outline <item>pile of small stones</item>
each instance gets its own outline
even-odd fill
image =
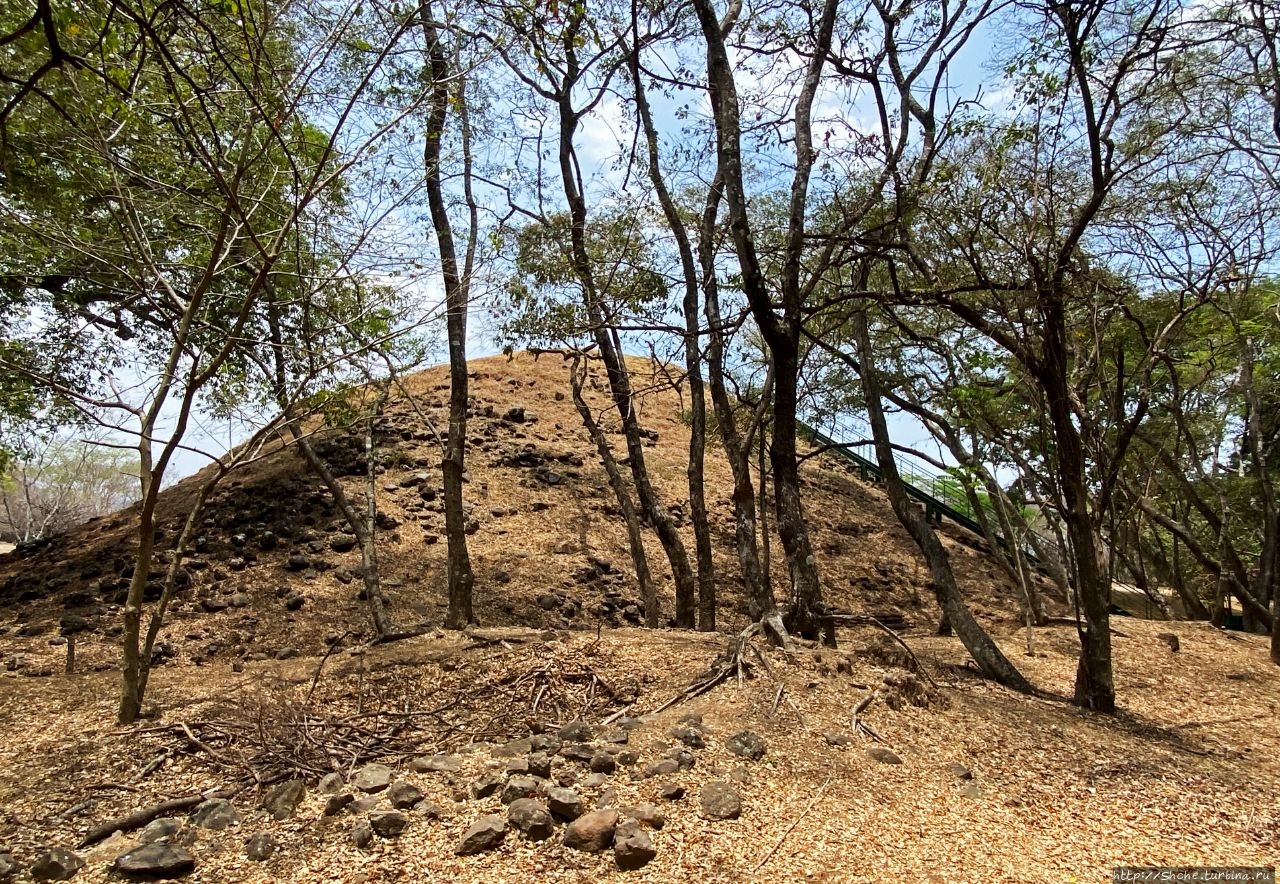
[[[494,850],[510,836],[536,843],[558,837],[565,848],[597,854],[610,852],[619,870],[644,868],[659,852],[653,836],[666,825],[666,813],[655,803],[622,804],[609,779],[627,772],[633,780],[662,778],[696,766],[696,754],[710,739],[698,715],[687,715],[669,733],[675,744],[658,750],[664,754],[645,763],[628,742],[639,720],[622,718],[614,729],[599,728],[582,721],[572,721],[557,729],[489,748],[485,768],[472,778],[463,777],[464,758],[454,755],[431,755],[413,759],[405,766],[410,773],[439,775],[462,803],[499,799],[505,812],[482,814],[472,819],[453,849],[460,857]],[[396,839],[415,825],[441,819],[445,812],[389,765],[372,762],[345,778],[337,772],[324,776],[313,789],[324,800],[322,817],[354,816],[347,834],[353,844],[365,850],[380,840]],[[195,869],[198,860],[191,852],[199,830],[224,833],[243,823],[240,810],[226,798],[212,798],[195,807],[187,817],[156,818],[130,840],[118,834],[101,847],[120,846],[109,868],[125,880],[164,880],[182,877]],[[703,785],[699,797],[702,817],[713,820],[735,820],[742,814],[743,802],[735,782],[715,779]],[[74,878],[89,860],[56,845],[40,851],[27,870],[35,881],[65,881]],[[261,815],[277,821],[293,818],[309,792],[307,783],[296,778],[273,786],[261,798]],[[731,754],[757,761],[767,753],[764,739],[748,730],[730,736],[724,745]],[[265,862],[278,855],[280,846],[270,831],[259,831],[244,840],[243,853],[252,861]],[[22,868],[12,855],[0,851],[0,882],[14,877]],[[659,801],[681,801],[686,789],[670,782],[658,782]],[[598,794],[593,807],[583,794]]]

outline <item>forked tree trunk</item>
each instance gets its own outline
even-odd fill
[[[859,308],[855,314],[853,323],[861,368],[865,400],[879,464],[891,505],[900,522],[916,543],[928,562],[937,600],[947,620],[982,671],[1000,684],[1022,693],[1033,693],[1034,689],[1007,658],[969,611],[960,594],[947,553],[933,529],[909,497],[894,460],[881,398],[881,386],[872,351],[865,308]]]
[[[670,514],[657,495],[647,469],[629,374],[616,331],[608,322],[586,243],[587,207],[581,184],[574,139],[582,113],[573,107],[574,88],[581,73],[571,28],[566,28],[565,52],[566,73],[557,96],[559,119],[558,155],[562,184],[570,217],[570,259],[582,292],[591,332],[605,366],[612,398],[620,417],[633,479],[641,506],[661,542],[670,564],[675,584],[675,621],[677,627],[693,629],[696,625],[697,585],[684,544]]]
[[[706,438],[706,407],[700,341],[698,272],[687,228],[661,173],[658,133],[652,117],[639,65],[640,37],[635,33],[628,57],[637,111],[646,140],[649,177],[677,246],[684,284],[683,309],[685,324],[684,349],[690,396],[690,441],[687,474],[690,504],[690,515],[694,532],[698,590],[698,628],[703,631],[714,631],[716,627],[716,583],[709,521],[705,493],[704,465]]]
[[[571,357],[573,361],[570,372],[571,392],[575,405],[592,441],[595,445],[626,526],[629,548],[645,613],[645,625],[651,629],[660,626],[660,606],[647,561],[640,522],[628,488],[602,428],[583,397],[583,387],[586,374],[586,358],[581,352],[574,352]]]
[[[800,277],[807,215],[809,179],[817,152],[812,143],[811,112],[829,50],[838,9],[837,0],[825,0],[817,17],[814,46],[795,105],[795,169],[791,184],[785,244],[781,261],[782,316],[777,315],[756,246],[748,209],[741,149],[741,129],[738,93],[723,28],[711,0],[693,0],[706,49],[709,98],[716,126],[718,172],[723,183],[729,229],[737,255],[743,292],[768,350],[774,371],[773,427],[771,457],[774,475],[775,505],[779,534],[785,550],[792,583],[792,599],[788,614],[790,628],[810,637],[820,635],[833,645],[835,632],[823,608],[817,567],[804,518],[798,476],[796,425],[800,337],[804,306]]]

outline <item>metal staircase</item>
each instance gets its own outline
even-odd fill
[[[895,452],[894,459],[908,494],[924,506],[926,518],[937,525],[946,518],[982,537],[982,528],[961,483],[957,478],[935,471],[904,452]],[[883,482],[883,473],[875,457],[870,428],[864,421],[848,414],[823,420],[823,430],[799,421],[801,434],[817,446],[829,446],[831,453],[855,464],[863,481]],[[1054,539],[1036,531],[1036,538],[1042,549],[1056,556],[1057,544]],[[1030,544],[1023,543],[1022,548],[1027,560],[1038,568],[1041,564]],[[998,533],[995,538],[1001,546],[1008,549],[1010,541]]]

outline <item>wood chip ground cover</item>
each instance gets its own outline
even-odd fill
[[[906,655],[870,626],[840,629],[841,651],[769,652],[774,676],[727,682],[646,722],[629,736],[642,768],[676,743],[668,734],[684,713],[702,713],[709,738],[691,771],[637,780],[625,765],[598,788],[579,787],[590,806],[610,787],[619,806],[653,800],[667,816],[650,865],[624,874],[611,859],[564,849],[558,837],[533,845],[510,833],[494,852],[459,859],[453,849],[471,821],[502,808],[497,797],[470,801],[465,787],[496,759],[488,749],[545,724],[653,711],[698,679],[725,649],[727,636],[621,628],[633,589],[625,535],[594,453],[567,394],[567,369],[557,357],[475,360],[466,495],[478,528],[470,538],[480,636],[434,633],[356,654],[368,621],[352,571],[360,562],[325,496],[290,449],[279,450],[230,479],[211,507],[209,538],[162,634],[169,660],[154,671],[150,694],[159,716],[123,731],[114,725],[119,612],[112,590],[133,549],[131,513],[96,521],[41,553],[0,559],[0,844],[28,867],[41,845],[75,846],[92,827],[163,800],[248,782],[235,800],[243,821],[228,832],[196,832],[194,882],[834,881],[1019,882],[1108,881],[1113,864],[1274,864],[1280,856],[1280,670],[1268,663],[1264,638],[1218,632],[1205,625],[1114,619],[1119,716],[1106,719],[1068,706],[1079,641],[1070,625],[1035,630],[1028,657],[1015,589],[979,541],[951,525],[942,531],[967,602],[1015,662],[1050,698],[1016,696],[975,678],[958,640],[931,635],[936,616],[926,569],[877,488],[831,456],[804,462],[806,506],[828,603],[851,615],[891,614],[939,689],[927,707],[876,699],[858,717],[870,729],[853,734],[849,712],[888,675],[908,686]],[[378,507],[396,526],[380,532],[379,553],[392,613],[403,626],[439,624],[446,600],[442,515],[423,490],[438,478],[439,448],[421,416],[443,423],[448,373],[436,368],[407,379],[418,404],[391,403]],[[377,757],[440,808],[440,820],[413,817],[405,835],[358,850],[347,837],[356,815],[325,817],[314,784],[323,770],[351,769]],[[687,495],[688,429],[659,365],[633,360],[648,460],[663,499],[678,505]],[[720,577],[720,628],[740,631],[747,623],[735,569],[729,468],[710,446],[706,475]],[[257,807],[266,783],[299,773],[312,789],[290,821],[272,821]],[[705,782],[728,778],[743,795],[739,820],[703,820],[697,795]],[[94,624],[77,639],[77,675],[63,676],[57,633],[63,611],[83,612]],[[104,883],[110,862],[133,843],[132,835],[82,851],[90,863],[74,880]],[[170,543],[195,491],[192,479],[167,490],[159,516]],[[769,752],[756,764],[727,753],[725,739],[746,727],[765,737]],[[407,771],[412,756],[460,752],[463,768],[453,775]],[[653,536],[646,539],[665,614],[672,610],[672,588]],[[246,858],[245,839],[265,830],[280,846],[265,864]],[[867,756],[877,733],[904,762],[884,765]],[[609,405],[598,376],[587,396],[608,423]],[[671,803],[658,797],[667,782],[685,787],[686,797]],[[239,534],[273,530],[270,549]],[[775,592],[786,599],[785,568],[774,566]],[[1180,636],[1177,654],[1156,638],[1164,630]],[[1070,613],[1044,583],[1050,613]],[[293,553],[304,553],[315,567],[291,569]],[[973,781],[956,781],[953,763],[973,771]],[[849,746],[828,745],[827,731],[845,735]],[[526,409],[522,422],[504,419],[513,406]],[[359,470],[345,479],[360,494]]]
[[[1116,643],[1122,714],[1114,719],[1082,713],[1061,700],[1021,698],[965,674],[963,651],[953,639],[909,635],[908,641],[942,687],[946,708],[869,706],[863,715],[905,762],[888,766],[867,758],[864,739],[843,748],[828,746],[824,731],[848,731],[850,709],[886,672],[856,650],[874,644],[874,631],[841,631],[846,650],[770,654],[777,677],[725,683],[703,697],[676,706],[633,731],[628,747],[649,760],[674,743],[667,733],[685,713],[701,713],[709,738],[693,769],[669,777],[633,780],[625,771],[608,778],[619,806],[648,800],[662,805],[669,822],[652,836],[659,856],[640,872],[619,872],[610,858],[566,850],[556,838],[533,845],[511,833],[493,853],[459,859],[452,850],[471,820],[502,809],[498,799],[460,800],[460,787],[494,761],[486,749],[467,751],[454,787],[441,774],[401,772],[443,810],[439,822],[415,818],[404,836],[359,851],[347,838],[353,816],[322,817],[323,797],[311,792],[290,821],[269,821],[249,791],[236,799],[244,820],[228,832],[202,832],[191,848],[199,860],[191,882],[546,881],[582,882],[625,877],[637,881],[1104,881],[1115,864],[1271,864],[1280,853],[1280,743],[1275,726],[1279,679],[1264,664],[1264,641],[1191,624],[1176,625],[1184,650],[1173,655],[1155,636],[1169,625],[1126,621]],[[0,677],[0,810],[6,846],[27,862],[41,844],[75,845],[92,824],[164,798],[226,785],[222,762],[159,726],[232,717],[266,689],[279,698],[306,696],[318,659],[255,663],[240,674],[205,667],[173,667],[157,671],[156,696],[166,698],[161,720],[127,731],[109,725],[115,684],[109,672],[42,679]],[[561,666],[598,671],[640,713],[675,695],[722,649],[720,637],[625,630],[531,638],[529,631],[510,631],[517,643],[472,648],[461,635],[430,636],[330,660],[311,702],[337,720],[380,707],[387,722],[400,712],[431,708],[470,679]],[[447,722],[427,715],[405,737],[422,754],[463,749],[473,737],[499,742],[528,730],[528,707],[492,690]],[[1036,632],[1043,656],[1018,655],[1019,635],[1006,636],[1005,645],[1039,686],[1065,695],[1075,662],[1047,639],[1070,635],[1061,627]],[[723,776],[738,780],[745,808],[737,821],[707,821],[697,811],[700,785]],[[758,764],[728,754],[723,741],[745,727],[765,736],[769,752]],[[108,861],[133,842],[126,838],[99,847],[76,881],[106,881]],[[258,831],[271,831],[281,844],[274,858],[260,865],[244,857],[244,840]],[[167,747],[173,757],[148,778],[122,789],[146,763]],[[968,798],[948,767],[955,762],[970,768],[978,795]],[[685,799],[663,803],[656,791],[666,781],[686,787]],[[65,819],[59,815],[92,797],[94,804]],[[848,659],[851,671],[835,675],[836,659]],[[592,803],[602,789],[582,789]]]

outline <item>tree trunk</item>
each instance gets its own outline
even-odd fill
[[[142,608],[154,551],[155,526],[154,519],[158,490],[148,471],[139,517],[138,538],[139,542],[123,614],[122,657],[122,689],[117,718],[119,724],[132,724],[141,712],[143,693],[140,648],[140,633]]]
[[[816,31],[816,41],[795,106],[795,169],[791,184],[785,250],[782,258],[781,289],[784,315],[778,318],[757,251],[748,210],[741,150],[741,124],[736,85],[723,30],[711,0],[693,0],[706,47],[709,96],[716,126],[718,171],[723,182],[729,228],[737,255],[743,292],[768,349],[774,371],[773,445],[771,449],[778,527],[792,579],[792,599],[788,614],[790,628],[834,645],[834,630],[823,609],[818,572],[804,519],[800,493],[796,444],[796,418],[800,334],[804,308],[800,283],[809,178],[817,151],[813,149],[810,114],[831,42],[838,5],[836,0],[824,1]]]
[[[676,596],[675,622],[677,627],[693,629],[696,625],[697,585],[683,542],[670,514],[662,504],[651,482],[645,460],[641,435],[635,412],[630,377],[616,331],[607,322],[586,241],[587,208],[578,174],[578,163],[573,141],[581,115],[572,107],[573,87],[579,74],[570,28],[566,30],[565,48],[567,72],[559,94],[559,143],[558,154],[562,183],[571,220],[571,261],[580,284],[592,334],[606,369],[612,397],[621,419],[633,479],[641,506],[664,548],[672,570]]]
[[[1115,693],[1112,670],[1111,637],[1107,588],[1099,568],[1096,540],[1085,473],[1086,465],[1081,439],[1074,421],[1067,388],[1068,364],[1065,317],[1061,296],[1056,292],[1041,293],[1041,310],[1044,327],[1044,350],[1040,378],[1053,431],[1059,478],[1064,502],[1063,516],[1072,548],[1076,577],[1076,597],[1085,621],[1078,628],[1081,645],[1073,702],[1081,707],[1108,714],[1115,713]]]
[[[308,437],[298,426],[297,420],[290,417],[287,425],[292,438],[310,467],[326,486],[357,540],[362,552],[363,586],[377,641],[382,641],[396,633],[386,612],[384,600],[381,592],[372,517],[367,521],[351,502],[341,484],[315,450]],[[368,466],[372,470],[372,458]]]
[[[637,33],[628,54],[637,111],[646,140],[649,177],[677,246],[684,282],[683,311],[685,323],[684,350],[690,397],[690,442],[687,472],[690,500],[690,514],[695,536],[695,551],[698,568],[698,628],[702,631],[714,631],[716,626],[716,588],[711,536],[705,493],[704,466],[706,438],[706,407],[700,341],[698,272],[687,228],[661,173],[658,132],[653,121],[640,69],[639,58],[640,44]]]
[[[583,423],[596,447],[610,484],[623,516],[626,527],[630,552],[645,613],[645,626],[656,629],[660,624],[660,606],[647,561],[639,518],[630,494],[602,428],[583,397],[583,381],[586,375],[586,357],[579,352],[573,352],[570,376],[572,397]]]
[[[729,463],[733,480],[732,499],[734,510],[735,546],[751,621],[766,622],[767,617],[779,623],[775,596],[762,563],[757,537],[757,499],[752,478],[750,459],[755,437],[754,426],[750,438],[744,440],[739,431],[735,409],[725,384],[725,344],[724,323],[719,304],[714,241],[722,186],[718,174],[708,193],[701,223],[698,246],[704,307],[709,332],[707,351],[708,381],[715,416],[726,458]],[[770,641],[786,644],[786,632],[769,633]]]
[[[474,576],[468,550],[463,502],[468,394],[468,372],[466,340],[471,252],[468,250],[467,277],[460,273],[452,228],[444,197],[441,168],[441,144],[451,103],[450,85],[457,78],[459,106],[465,105],[462,71],[451,71],[434,22],[431,2],[422,8],[422,22],[431,75],[431,94],[424,151],[425,186],[440,259],[446,299],[446,319],[450,373],[449,426],[442,465],[444,510],[448,565],[448,606],[443,626],[459,630],[475,622],[473,606]],[[468,133],[464,132],[464,181],[472,215],[472,240],[475,235],[475,211],[470,189],[470,149]]]
[[[947,622],[956,633],[979,667],[986,675],[1004,686],[1023,693],[1034,693],[1034,689],[1007,658],[969,611],[961,596],[946,552],[932,527],[913,503],[899,474],[890,441],[881,398],[880,381],[872,352],[865,308],[856,310],[853,322],[860,363],[865,400],[879,464],[891,505],[900,522],[912,537],[928,562],[937,600]]]
[[[835,646],[834,630],[824,608],[815,557],[813,553],[802,507],[797,452],[797,430],[798,352],[787,348],[775,347],[772,351],[774,362],[774,402],[770,461],[772,465],[777,527],[789,567],[792,589],[791,603],[784,620],[790,631],[810,639],[821,638],[825,644]]]
[[[137,694],[140,703],[145,696],[151,670],[151,661],[155,643],[162,628],[167,610],[177,589],[178,576],[181,570],[183,555],[200,526],[208,499],[213,490],[226,474],[226,469],[219,469],[201,485],[172,553],[173,557],[167,568],[161,596],[150,616],[147,630],[140,655]]]

